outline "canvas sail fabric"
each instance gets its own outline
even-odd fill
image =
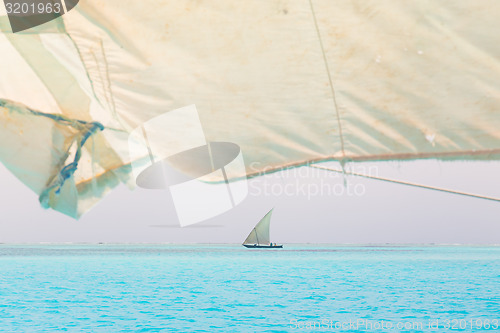
[[[130,131],[156,116],[191,104],[196,104],[207,141],[227,141],[240,145],[246,162],[246,172],[237,178],[322,160],[359,161],[431,158],[450,159],[500,159],[500,89],[497,83],[500,76],[499,2],[495,0],[462,0],[450,2],[425,0],[409,4],[396,0],[287,0],[194,2],[155,0],[82,0],[74,10],[53,21],[21,33],[12,34],[6,16],[0,16],[1,75],[0,80],[0,120],[3,124],[0,160],[26,184],[39,194],[44,205],[78,217],[121,181],[134,187],[127,141]],[[42,113],[65,116],[64,123],[38,115]],[[72,195],[62,199],[60,187],[70,187]],[[75,168],[67,167],[74,161],[80,144],[80,155]],[[34,157],[39,168],[32,165]],[[80,123],[80,128],[69,125]]]
[[[255,228],[254,228],[248,236],[243,243],[243,244],[248,245],[252,245],[257,244],[259,243],[257,235]]]
[[[255,227],[242,244],[251,245],[255,244],[262,245],[270,245],[270,222],[273,210],[269,211]]]

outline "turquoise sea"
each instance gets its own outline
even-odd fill
[[[376,247],[289,245],[281,250],[259,250],[227,245],[184,246],[174,245],[140,246],[136,245],[53,245],[27,246],[0,245],[0,331],[7,332],[226,332],[452,332],[500,331],[500,247],[480,247],[442,246],[412,247],[398,246]]]

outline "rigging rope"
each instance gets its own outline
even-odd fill
[[[482,199],[500,202],[500,198],[486,196],[470,193],[459,191],[442,188],[409,182],[380,177],[363,174],[353,172],[345,173],[345,175],[351,175],[370,179],[374,179],[383,181],[411,186],[439,191],[449,193]],[[312,164],[309,166],[315,168],[340,173],[344,173],[344,171],[324,166],[316,165],[317,164]]]

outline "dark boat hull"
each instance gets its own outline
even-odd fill
[[[259,245],[253,244],[255,245],[241,244],[247,248],[279,248],[283,248],[283,245]]]

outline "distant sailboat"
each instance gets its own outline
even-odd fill
[[[248,248],[282,248],[284,245],[279,245],[275,243],[270,243],[270,223],[272,212],[274,208],[273,208],[260,220],[250,233],[242,245]]]

